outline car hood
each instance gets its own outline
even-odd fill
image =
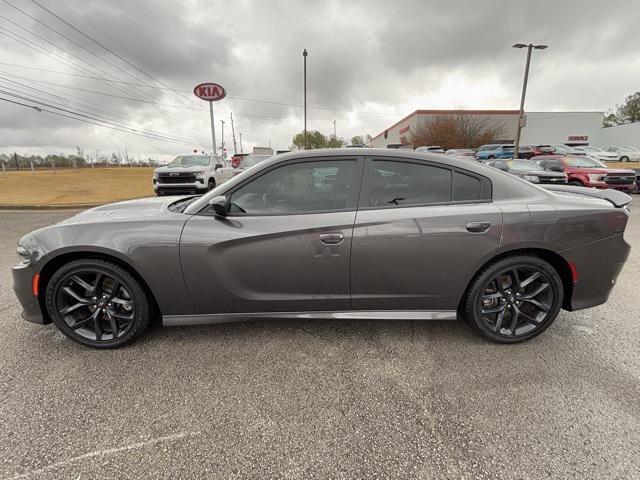
[[[59,223],[64,224],[92,223],[114,221],[134,221],[154,219],[167,216],[176,215],[176,213],[170,210],[169,206],[173,203],[190,196],[179,197],[158,197],[144,198],[113,203],[89,209]]]
[[[561,172],[538,170],[539,171],[535,171],[519,172],[523,175],[529,175],[546,177],[555,178],[565,178],[566,174],[562,172]]]
[[[155,168],[154,173],[169,173],[173,172],[178,173],[187,173],[198,172],[204,170],[210,167],[204,166],[182,167],[168,167],[167,166],[163,167]]]
[[[598,173],[603,174],[615,173],[616,174],[635,175],[635,172],[633,170],[625,169],[601,168],[597,167],[567,167],[567,171],[570,172]]]

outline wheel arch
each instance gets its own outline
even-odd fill
[[[501,252],[497,255],[487,260],[480,266],[469,280],[467,284],[458,306],[458,311],[460,312],[465,300],[469,288],[479,273],[489,265],[506,257],[521,255],[526,255],[538,257],[548,262],[558,273],[561,279],[563,287],[562,309],[571,310],[571,301],[573,290],[573,275],[568,261],[558,253],[548,249],[532,247],[514,249]]]
[[[45,302],[45,294],[47,286],[54,273],[63,265],[72,261],[82,259],[94,259],[108,261],[113,263],[124,269],[136,279],[145,291],[152,304],[152,312],[153,318],[162,314],[155,296],[148,283],[130,262],[123,259],[119,256],[106,251],[75,250],[61,253],[49,259],[41,268],[39,274],[38,295],[38,299],[45,323],[50,323]]]

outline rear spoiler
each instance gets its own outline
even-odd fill
[[[560,193],[574,194],[579,195],[602,199],[606,200],[618,208],[623,207],[632,201],[632,196],[620,191],[612,189],[599,189],[568,185],[539,185],[548,190]]]

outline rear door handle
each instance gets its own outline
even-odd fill
[[[468,231],[472,233],[484,233],[489,230],[489,229],[491,225],[489,222],[469,222],[465,224],[467,231]]]
[[[323,244],[328,245],[337,245],[342,243],[345,236],[342,232],[336,233],[320,234],[320,240]]]

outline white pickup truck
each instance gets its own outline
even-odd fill
[[[234,170],[222,156],[216,156],[191,154],[187,155],[180,155],[167,165],[154,170],[152,179],[154,192],[159,196],[167,194],[192,194],[204,193],[234,176]]]

